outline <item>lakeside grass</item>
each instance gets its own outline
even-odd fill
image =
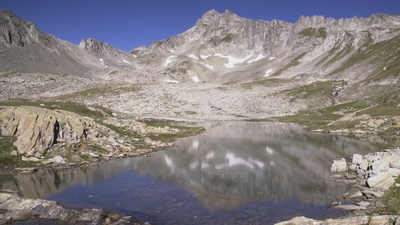
[[[398,186],[392,186],[380,199],[380,200],[383,204],[383,206],[380,206],[376,207],[372,210],[371,210],[370,214],[374,214],[387,215],[387,214],[392,215],[400,215],[400,187]],[[400,183],[400,177],[396,178],[396,183]]]
[[[174,141],[179,138],[191,136],[199,134],[204,132],[205,128],[197,126],[192,126],[185,124],[184,125],[180,124],[175,121],[166,120],[162,120],[144,119],[146,120],[142,120],[138,121],[144,123],[148,126],[156,127],[160,127],[162,128],[167,127],[180,130],[178,132],[170,134],[149,134],[149,138],[150,138],[155,141],[167,142],[171,142]]]
[[[105,123],[104,120],[112,116],[113,110],[97,105],[89,107],[80,103],[65,101],[50,101],[40,100],[18,99],[13,99],[8,101],[0,102],[0,106],[11,106],[15,107],[22,106],[27,106],[40,107],[55,110],[63,110],[75,113],[81,116],[92,118],[98,123],[110,129],[122,137],[126,137],[135,139],[130,143],[139,148],[150,148],[149,144],[144,142],[144,138],[149,138],[154,141],[160,141],[166,143],[174,141],[178,138],[195,135],[205,131],[204,127],[191,126],[179,124],[175,121],[159,120],[152,120],[150,119],[139,121],[144,123],[148,126],[155,127],[163,127],[167,126],[171,128],[178,129],[178,132],[169,134],[152,133],[144,135],[131,130],[125,127],[114,126],[113,124]],[[100,146],[96,146],[88,143],[88,146],[99,152],[103,151]],[[7,161],[11,161],[5,158],[10,154],[4,154],[3,158]],[[196,112],[188,112],[192,114]]]

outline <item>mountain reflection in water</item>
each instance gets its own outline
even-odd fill
[[[324,134],[310,133],[295,125],[280,123],[223,122],[206,124],[207,133],[201,135],[181,139],[176,142],[176,147],[163,151],[156,152],[147,158],[129,158],[61,170],[40,170],[36,173],[30,174],[18,174],[13,182],[5,182],[1,184],[1,188],[16,189],[22,192],[24,196],[55,199],[63,205],[63,192],[70,197],[72,191],[86,187],[94,193],[94,189],[103,185],[104,194],[97,190],[97,195],[112,195],[115,202],[123,202],[129,192],[122,193],[118,187],[124,186],[127,191],[129,177],[139,177],[130,182],[136,185],[142,185],[137,182],[144,182],[140,190],[145,193],[150,180],[178,188],[181,194],[186,191],[198,199],[207,210],[212,212],[223,211],[232,211],[239,207],[256,202],[297,202],[301,205],[308,205],[325,207],[334,201],[336,196],[349,190],[349,186],[334,182],[334,179],[328,177],[332,160],[338,157],[349,157],[356,153],[363,154],[377,150],[374,146],[368,143],[346,137]],[[140,200],[141,204],[146,205],[145,201],[157,201],[151,194],[146,196],[147,200]],[[121,210],[130,211],[128,207],[119,206]],[[95,207],[105,207],[101,205],[89,205]],[[119,209],[112,207],[108,204],[110,210]],[[139,188],[131,192],[139,192]],[[285,208],[285,210],[293,211],[293,209]],[[147,214],[149,209],[143,209]],[[127,176],[127,172],[134,175]]]

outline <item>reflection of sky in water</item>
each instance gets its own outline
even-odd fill
[[[300,127],[277,123],[237,123],[210,124],[205,134],[178,140],[177,147],[155,153],[148,158],[134,158],[100,163],[94,166],[74,168],[70,170],[54,171],[40,171],[34,174],[16,176],[16,182],[21,192],[26,196],[51,198],[71,207],[100,207],[123,212],[154,223],[167,224],[219,224],[223,223],[236,224],[247,221],[270,223],[298,215],[320,218],[336,216],[341,214],[328,207],[338,195],[349,190],[349,186],[335,182],[329,177],[329,169],[332,161],[336,156],[348,157],[355,153],[363,154],[376,150],[373,145],[348,138],[323,134],[306,133]]]

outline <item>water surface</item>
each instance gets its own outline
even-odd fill
[[[268,123],[227,122],[206,124],[207,133],[201,135],[177,140],[177,146],[167,150],[157,152],[146,158],[129,158],[62,170],[41,170],[33,174],[18,174],[13,182],[3,183],[2,188],[16,188],[28,197],[37,197],[55,200],[67,208],[97,207],[132,215],[137,221],[147,221],[153,224],[271,224],[300,215],[319,219],[342,216],[345,212],[330,208],[330,204],[337,199],[342,193],[351,191],[349,186],[336,182],[331,178],[329,170],[333,159],[340,157],[348,158],[355,153],[364,154],[378,150],[372,144],[346,137],[306,132],[298,126],[281,123]]]

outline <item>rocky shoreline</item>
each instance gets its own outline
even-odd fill
[[[352,211],[349,215],[343,218],[339,218],[322,220],[316,220],[300,216],[287,221],[277,223],[281,225],[290,224],[346,224],[350,225],[361,224],[400,224],[400,215],[379,215],[373,212],[376,207],[385,207],[380,198],[388,191],[399,186],[393,178],[399,176],[400,149],[390,149],[368,154],[363,156],[354,154],[350,163],[343,159],[335,159],[331,168],[332,175],[330,177],[338,182],[343,182],[349,185],[353,185],[360,190],[353,193],[343,193],[342,198],[351,200],[356,203],[350,205],[346,205],[339,202],[332,203],[332,207]],[[11,223],[17,221],[30,221],[33,223],[36,221],[57,221],[57,224],[138,224],[133,218],[99,209],[89,209],[69,210],[59,205],[54,201],[21,197],[17,193],[7,190],[0,190],[0,202],[0,223]],[[142,224],[150,224],[146,222]]]
[[[92,110],[80,105],[76,111],[89,110],[88,114],[93,116],[83,116],[58,106],[50,106],[42,105],[38,107],[30,106],[4,107],[0,108],[0,142],[6,137],[14,137],[4,154],[16,161],[12,166],[23,164],[37,166],[73,166],[88,162],[116,159],[126,157],[146,156],[151,152],[172,146],[174,138],[202,132],[202,128],[190,126],[180,126],[170,127],[167,122],[154,125],[147,124],[146,121],[139,121],[130,117],[126,118],[113,112],[99,112],[99,108]]]
[[[349,185],[353,185],[359,190],[353,193],[343,193],[341,197],[344,199],[349,199],[355,202],[354,204],[344,204],[337,202],[332,203],[332,207],[344,210],[352,211],[351,215],[344,218],[321,220],[316,220],[300,216],[277,224],[282,225],[294,225],[311,224],[315,225],[320,224],[328,225],[339,224],[345,225],[374,224],[400,224],[400,215],[378,215],[373,211],[377,208],[386,208],[381,199],[390,188],[398,188],[400,183],[396,183],[396,179],[400,174],[400,148],[396,149],[389,149],[364,155],[354,154],[351,162],[347,162],[344,158],[334,160],[331,169],[332,174],[331,178]]]
[[[13,193],[0,193],[0,224],[9,224],[18,221],[29,221],[33,223],[30,224],[36,224],[41,221],[53,222],[57,224],[105,224],[109,225],[128,224],[139,224],[134,222],[132,217],[106,211],[102,209],[86,209],[70,210],[66,209],[54,201],[39,199],[34,199],[21,197],[12,192]]]
[[[84,163],[128,157],[145,156],[150,152],[173,145],[173,142],[162,139],[154,140],[159,137],[175,135],[181,131],[177,128],[166,126],[152,126],[136,120],[126,119],[114,113],[110,113],[100,119],[80,115],[60,109],[53,110],[43,107],[36,107],[24,106],[22,107],[4,107],[0,112],[0,130],[2,135],[13,135],[17,137],[14,143],[15,148],[10,154],[21,158],[22,162],[35,162],[33,167],[15,168],[18,163],[14,165],[13,171],[21,173],[28,173],[35,172],[38,167],[76,166]],[[396,221],[396,224],[400,224],[399,216],[388,215],[384,216],[379,215],[369,216],[365,213],[370,212],[375,208],[384,206],[379,199],[393,186],[398,185],[393,177],[400,176],[400,148],[363,155],[354,154],[350,163],[343,158],[334,160],[331,169],[332,174],[331,178],[337,181],[356,186],[360,190],[353,193],[343,193],[342,198],[353,200],[355,204],[345,205],[340,202],[333,203],[332,207],[356,212],[353,216],[337,219],[330,219],[322,221],[299,217],[278,224],[378,224]],[[135,224],[132,218],[98,209],[67,210],[53,201],[25,198],[15,193],[1,193],[9,190],[0,191],[0,223],[10,223],[14,221],[29,220],[57,220],[59,224],[88,224]]]
[[[81,105],[71,105],[76,108],[63,110],[59,105],[48,106],[40,103],[40,106],[1,106],[0,111],[0,139],[2,146],[0,158],[1,171],[0,176],[6,176],[17,173],[35,173],[40,168],[67,168],[101,161],[114,160],[127,157],[136,157],[145,156],[154,151],[172,146],[174,138],[186,136],[202,132],[203,128],[188,126],[178,126],[170,127],[163,122],[153,125],[131,118],[126,118],[113,112],[103,112],[98,109],[89,109]],[[12,190],[0,190],[0,224],[7,224],[19,221],[26,221],[30,224],[44,223],[57,224],[141,224],[134,221],[132,217],[106,211],[102,209],[88,209],[68,210],[54,201],[24,197]],[[89,110],[90,117],[72,112],[72,111]]]

